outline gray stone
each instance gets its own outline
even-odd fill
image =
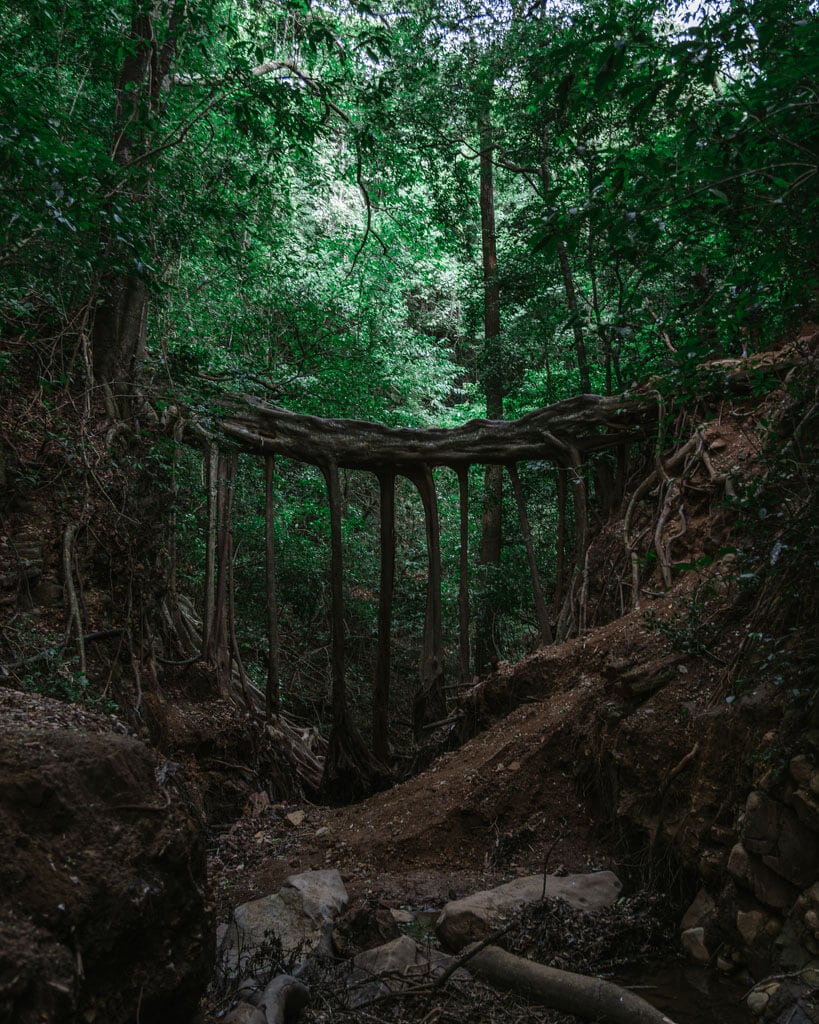
[[[812,761],[806,755],[802,754],[794,757],[790,760],[789,767],[791,776],[798,785],[803,786],[808,786],[812,775],[815,770]]]
[[[222,976],[233,978],[246,973],[247,964],[252,958],[263,954],[265,945],[273,942],[280,943],[284,954],[299,954],[304,958],[312,953],[329,954],[331,950],[330,939],[333,923],[347,905],[348,897],[339,873],[334,868],[290,876],[278,893],[237,906],[219,944],[218,966]]]
[[[769,994],[763,991],[754,990],[748,996],[746,1000],[746,1004],[749,1010],[756,1016],[761,1016],[764,1012],[770,1000]]]
[[[514,880],[493,890],[483,891],[446,904],[436,923],[436,933],[443,944],[451,950],[458,951],[471,942],[483,940],[504,923],[511,914],[526,905],[539,902],[544,894],[544,875],[535,875]],[[611,905],[616,901],[622,888],[621,882],[612,872],[605,871],[589,874],[570,874],[562,877],[545,876],[545,896],[561,899],[576,909],[591,911]]]
[[[796,890],[792,885],[746,851],[742,843],[737,843],[731,850],[728,865],[728,871],[738,882],[751,890],[760,902],[775,909],[783,909],[792,903],[796,895]]]
[[[786,921],[782,931],[775,941],[775,946],[778,952],[778,963],[786,971],[799,971],[810,962],[811,958],[803,943],[802,927],[791,918]]]
[[[819,832],[819,801],[811,793],[804,789],[798,789],[787,798],[790,805],[803,825],[815,832]]]
[[[764,932],[767,918],[765,913],[761,910],[751,910],[749,911],[738,911],[736,918],[736,923],[737,929],[742,939],[746,946],[752,947],[758,939]]]
[[[749,873],[750,865],[749,857],[742,843],[736,843],[731,850],[727,867],[728,873],[739,881],[747,881]]]
[[[741,836],[743,845],[749,852],[757,854],[769,854],[774,850],[781,828],[781,816],[785,809],[780,803],[761,791],[756,790],[751,792],[747,798]]]
[[[224,1024],[267,1024],[265,1013],[261,1010],[245,1002],[240,1002],[223,1018]]]
[[[411,985],[431,981],[438,977],[454,962],[454,958],[435,950],[422,949],[410,936],[402,936],[386,944],[364,952],[355,957],[352,963],[353,970],[347,982],[349,1007],[353,1009],[363,1006],[387,994],[401,991]],[[462,967],[453,973],[454,980],[469,982],[471,976]]]
[[[704,928],[700,927],[697,927],[688,929],[681,934],[680,938],[681,944],[688,955],[694,960],[699,963],[707,963],[710,958],[710,954],[705,944],[705,935]]]
[[[780,830],[774,851],[762,857],[763,863],[777,873],[800,888],[808,885],[815,880],[819,861],[819,838],[814,832],[799,821],[792,810],[783,807],[780,819]]]
[[[714,900],[705,889],[701,888],[685,913],[680,924],[680,932],[696,927],[703,927],[713,918],[716,907]]]

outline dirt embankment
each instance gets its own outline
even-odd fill
[[[151,752],[116,720],[45,698],[0,688],[0,833],[4,837],[0,867],[0,1020],[18,1024],[46,1020],[59,1024],[78,1020],[124,1022],[138,1018],[142,1023],[189,1019],[212,967],[213,925],[205,894],[205,829],[179,767]]]

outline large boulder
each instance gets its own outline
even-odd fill
[[[238,906],[234,910],[229,924],[220,928],[218,963],[220,975],[235,979],[248,974],[265,973],[270,965],[278,960],[286,967],[288,958],[297,962],[314,953],[331,955],[332,950],[331,935],[334,922],[347,907],[348,895],[337,869],[306,872],[288,877],[279,892]]]
[[[591,911],[614,904],[623,886],[615,874],[608,871],[586,874],[568,874],[564,876],[533,875],[514,880],[491,890],[483,891],[446,903],[436,923],[436,934],[446,947],[457,952],[471,942],[483,940],[504,924],[512,914],[526,905],[538,902],[544,897],[561,899],[576,909]]]
[[[180,769],[161,760],[112,717],[94,714],[74,706],[0,687],[0,832],[4,839],[0,867],[0,1020],[19,1024],[105,1021],[111,1024],[139,1019],[141,1024],[190,1018],[206,985],[212,958],[212,920],[205,904],[205,825],[190,803]]]

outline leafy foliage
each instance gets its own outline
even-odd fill
[[[37,0],[4,0],[1,36],[5,59],[0,78],[1,325],[11,353],[33,347],[47,388],[96,383],[92,335],[117,281],[136,280],[145,286],[145,348],[132,372],[164,406],[182,405],[207,422],[217,397],[229,391],[255,394],[298,411],[351,416],[407,425],[452,425],[484,413],[487,382],[501,386],[507,417],[572,396],[587,382],[593,391],[620,391],[653,372],[670,372],[676,390],[689,386],[703,360],[764,346],[812,308],[818,287],[815,239],[817,24],[815,5],[803,0],[689,4],[610,2],[475,5],[468,0],[414,1],[397,12],[368,3],[249,5]],[[326,646],[292,639],[326,631],[326,502],[320,477],[305,467],[283,465],[276,476],[277,543],[291,681],[322,677]],[[377,545],[374,483],[347,480],[348,630],[364,703],[376,612]],[[236,530],[238,610],[246,648],[261,651],[264,634],[260,473],[247,466],[237,481]],[[397,673],[409,677],[424,613],[424,550],[415,498],[409,490],[399,500],[400,566],[396,619]],[[492,119],[502,333],[491,347],[483,345],[478,164],[480,115]],[[519,654],[531,636],[522,541],[512,531],[497,579],[473,578],[474,599],[491,583],[498,606],[498,656]],[[201,584],[204,523],[192,500],[179,502],[180,576],[192,588]],[[556,481],[544,466],[523,469],[536,538],[554,536]],[[457,556],[457,487],[440,473],[446,579],[453,579]],[[200,488],[194,460],[179,456],[178,487],[188,496]],[[11,389],[18,374],[12,357],[0,352],[0,383]],[[555,576],[554,553],[545,539],[537,553],[548,583]],[[452,648],[457,599],[453,587],[444,596]],[[473,507],[481,502],[483,480],[473,475]],[[248,665],[261,679],[263,656]]]

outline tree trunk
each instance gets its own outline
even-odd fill
[[[265,458],[265,519],[266,585],[266,600],[268,647],[268,667],[266,691],[266,717],[269,722],[274,715],[278,716],[280,708],[280,692],[279,637],[275,563],[273,482],[274,468],[274,455]]]
[[[216,549],[218,518],[217,505],[219,452],[216,444],[210,444],[207,454],[206,473],[208,523],[206,539],[205,568],[205,592],[202,646],[203,653],[208,650],[213,626],[215,611],[216,567]]]
[[[342,508],[338,466],[332,461],[321,467],[327,484],[331,521],[331,660],[332,684],[332,727],[320,791],[323,798],[331,803],[344,803],[364,798],[388,779],[388,772],[368,751],[349,713],[346,690],[343,589],[343,558],[341,520]]]
[[[504,395],[502,361],[499,349],[500,327],[500,302],[496,242],[493,161],[493,131],[490,117],[491,85],[480,118],[480,201],[484,298],[484,383],[487,419],[502,420]],[[500,566],[502,546],[502,493],[503,471],[500,465],[487,465],[485,471],[485,488],[480,551],[480,562],[489,569],[476,636],[476,670],[484,671],[495,653],[493,639],[496,607],[494,571]]]
[[[460,466],[457,471],[459,487],[460,537],[459,566],[459,680],[462,686],[466,686],[471,680],[470,665],[470,640],[469,636],[470,612],[468,579],[469,557],[469,471],[467,466]]]
[[[575,524],[575,537],[574,564],[562,608],[558,619],[557,640],[561,642],[577,631],[582,631],[584,627],[585,603],[588,567],[587,558],[589,539],[588,510],[588,493],[581,460],[578,451],[573,448],[568,472],[571,478]]]
[[[395,475],[391,473],[379,474],[380,494],[380,584],[378,618],[378,641],[373,698],[373,749],[375,756],[386,763],[389,755],[389,703],[391,660],[391,637],[395,563]]]
[[[425,466],[421,472],[411,474],[410,479],[417,485],[424,507],[428,556],[428,584],[423,647],[420,669],[420,686],[414,702],[413,716],[416,738],[420,735],[423,726],[447,716],[446,697],[443,684],[444,674],[442,632],[440,531],[436,490],[431,470]]]
[[[566,545],[567,541],[566,520],[566,513],[568,497],[567,478],[567,469],[561,466],[556,469],[557,481],[558,527],[557,536],[556,569],[556,576],[555,593],[553,605],[556,610],[561,606],[565,592],[566,582]]]
[[[580,390],[582,394],[591,394],[590,371],[583,333],[582,324],[578,306],[576,288],[569,260],[567,247],[563,237],[557,239],[557,254],[574,338],[576,355],[580,377]],[[547,124],[543,129],[540,177],[544,203],[548,203],[551,184],[549,165],[549,128]]]
[[[215,549],[215,590],[211,619],[207,627],[207,645],[203,653],[204,659],[214,673],[220,694],[226,697],[230,694],[230,644],[228,614],[228,588],[230,569],[231,545],[230,526],[237,455],[219,452],[216,473],[215,528],[216,538]]]
[[[526,549],[537,617],[539,625],[541,645],[552,644],[553,638],[539,574],[533,540],[531,534],[521,482],[515,465],[511,464],[507,467],[509,473],[518,510],[522,535]]]
[[[576,290],[565,241],[561,237],[558,241],[557,251],[561,273],[563,280],[567,306],[570,315],[580,378],[580,391],[584,394],[591,393],[590,371],[584,337]]]
[[[343,584],[343,559],[341,521],[341,502],[338,466],[330,463],[324,470],[328,491],[331,522],[331,659],[332,685],[332,710],[333,728],[343,725],[347,714],[345,664],[344,613]]]
[[[146,123],[158,124],[164,107],[162,95],[166,88],[186,10],[184,0],[161,0],[152,6],[136,3],[130,33],[115,90],[115,107],[111,159],[122,170],[126,183],[118,196],[119,201],[138,206],[145,204],[151,177],[150,161],[144,158],[150,145]],[[95,377],[123,400],[130,401],[144,363],[149,292],[142,270],[131,249],[112,239],[103,232],[110,269],[103,274],[100,284],[100,301],[95,315],[92,336],[93,366]]]

